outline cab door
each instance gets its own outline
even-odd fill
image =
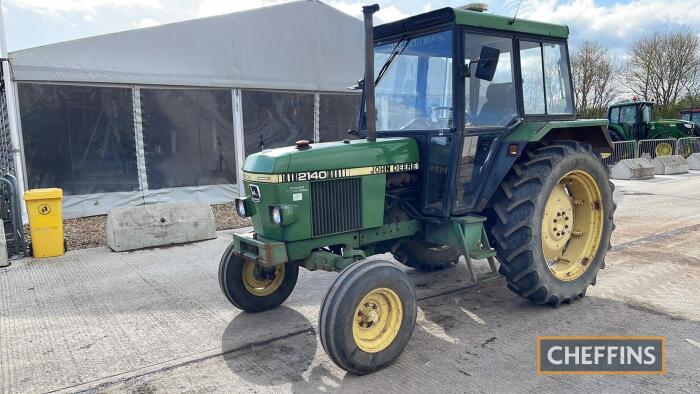
[[[461,94],[462,101],[461,106],[464,117],[460,138],[457,142],[458,150],[456,160],[457,165],[455,182],[452,197],[452,213],[459,214],[473,210],[477,203],[477,198],[491,166],[500,140],[506,131],[518,116],[518,95],[515,77],[514,46],[514,36],[507,34],[486,34],[466,29],[463,33],[462,53]],[[492,76],[477,71],[486,61],[492,62],[491,66],[496,66]]]

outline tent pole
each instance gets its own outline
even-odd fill
[[[242,173],[245,156],[245,141],[242,111],[242,94],[241,89],[231,89],[232,96],[234,136],[234,140],[236,153],[236,177],[238,185],[238,190],[239,196],[245,196],[245,190],[243,184],[243,173]]]
[[[15,86],[12,80],[10,60],[8,56],[4,18],[4,13],[2,9],[2,0],[0,0],[0,56],[2,59],[2,67],[9,127],[12,150],[15,168],[15,175],[17,179],[18,198],[21,202],[26,188],[24,163],[22,159],[21,148],[21,142],[19,130],[19,120],[17,114],[16,97]],[[20,204],[22,212],[22,218],[23,222],[27,223],[27,217],[25,204]]]

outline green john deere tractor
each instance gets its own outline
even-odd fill
[[[444,8],[373,28],[372,17],[378,5],[364,7],[366,60],[360,120],[356,131],[363,139],[313,144],[303,140],[291,147],[268,150],[247,157],[243,168],[246,196],[235,199],[238,215],[251,218],[255,231],[236,235],[221,259],[219,274],[221,290],[234,306],[253,313],[280,306],[294,289],[299,268],[340,272],[322,302],[319,320],[320,339],[327,354],[339,367],[356,374],[366,374],[387,366],[400,355],[413,333],[417,311],[414,289],[404,270],[382,255],[390,252],[403,265],[426,271],[442,269],[464,256],[474,282],[484,278],[476,273],[471,260],[487,259],[494,275],[497,265],[510,290],[534,303],[556,306],[582,298],[604,264],[613,226],[613,187],[596,152],[611,152],[606,120],[577,120],[572,94],[566,27],[486,14],[476,10]]]
[[[608,129],[612,141],[619,141],[653,139],[679,138],[700,136],[700,126],[696,126],[692,121],[681,119],[665,119],[652,121],[652,112],[654,103],[649,101],[628,100],[611,105],[608,109],[609,128]]]

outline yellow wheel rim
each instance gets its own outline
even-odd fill
[[[280,286],[284,278],[284,264],[277,265],[274,273],[266,273],[262,267],[251,261],[245,261],[243,268],[242,277],[245,288],[252,294],[260,297],[269,295],[275,292]]]
[[[602,238],[604,219],[604,211],[600,189],[592,176],[586,172],[578,170],[570,172],[560,179],[551,192],[546,204],[542,221],[541,234],[543,252],[547,266],[553,275],[558,279],[564,281],[572,281],[577,279],[587,270],[595,256]]]
[[[378,288],[369,292],[360,302],[355,311],[352,330],[355,343],[362,350],[368,353],[375,353],[383,350],[389,346],[395,339],[400,329],[403,315],[402,303],[397,293],[389,288]]]
[[[656,156],[667,156],[671,155],[673,150],[671,144],[663,142],[656,146],[655,150]]]

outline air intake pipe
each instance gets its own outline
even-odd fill
[[[365,99],[365,120],[367,132],[367,141],[376,141],[376,118],[375,95],[374,58],[373,14],[377,12],[380,8],[378,4],[367,6],[363,6],[363,10],[365,31],[365,74],[363,83]]]

